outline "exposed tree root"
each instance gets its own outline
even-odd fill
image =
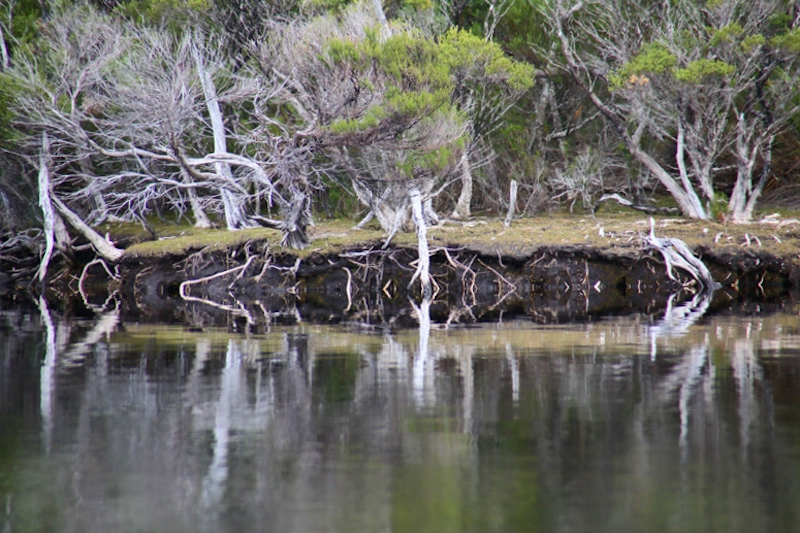
[[[651,216],[650,221],[650,234],[644,237],[644,242],[649,248],[657,250],[661,253],[664,259],[668,277],[675,281],[674,268],[680,268],[689,274],[706,289],[714,291],[721,286],[716,282],[705,264],[693,254],[682,240],[675,238],[660,238],[655,235],[655,223]]]

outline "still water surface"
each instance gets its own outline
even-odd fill
[[[78,532],[288,532],[741,531],[800,531],[800,319],[795,312],[751,317],[707,316],[677,330],[639,315],[583,324],[543,326],[524,321],[466,327],[392,331],[306,325],[272,327],[259,334],[228,333],[224,328],[190,332],[186,327],[122,323],[113,311],[92,320],[67,320],[34,311],[0,311],[0,530]]]

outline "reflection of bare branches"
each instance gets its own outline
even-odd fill
[[[116,329],[119,323],[120,315],[118,307],[105,313],[99,317],[92,328],[81,341],[73,343],[65,353],[61,356],[61,366],[78,366],[83,363],[84,358],[91,353],[94,346],[104,337],[110,336]]]
[[[468,318],[472,322],[478,321],[472,312],[472,306],[461,306],[459,307],[453,307],[451,308],[446,322],[445,323],[444,329],[446,329],[454,323],[460,323],[463,319]]]
[[[502,303],[505,299],[516,291],[516,285],[509,280],[495,269],[489,266],[482,261],[478,260],[480,264],[497,276],[498,282],[498,293],[499,297],[497,302],[489,308],[491,311]],[[501,287],[500,280],[510,288],[507,292],[503,293]]]
[[[98,306],[91,303],[85,290],[84,285],[89,269],[96,264],[100,264],[111,279],[115,280],[119,280],[118,274],[111,271],[103,258],[98,257],[86,264],[79,279],[78,284],[79,292],[83,301],[87,308],[91,309],[96,312],[103,312],[106,308],[111,300],[116,296],[118,291],[110,291],[108,296],[103,305]]]
[[[476,280],[477,276],[471,267],[473,263],[477,258],[477,254],[472,256],[472,257],[467,264],[462,263],[452,256],[447,248],[442,248],[449,263],[455,270],[462,269],[461,277],[462,283],[462,300],[465,300],[465,292],[469,291],[472,303],[472,306],[476,305]],[[467,284],[466,276],[470,275],[470,280]]]
[[[192,280],[187,280],[181,283],[179,287],[179,293],[182,299],[188,302],[196,302],[201,303],[222,309],[243,317],[247,319],[249,325],[254,325],[255,321],[252,315],[241,302],[237,300],[238,307],[234,307],[226,304],[215,302],[209,299],[192,296],[189,293],[189,287],[195,285],[206,282],[235,273],[244,273],[253,260],[255,256],[250,256],[244,264],[212,275]]]
[[[651,342],[651,356],[655,358],[656,352],[655,342],[659,337],[678,337],[684,335],[694,323],[696,323],[706,312],[711,302],[713,294],[707,291],[702,291],[694,296],[691,300],[676,307],[673,306],[678,293],[673,294],[669,297],[664,316],[660,322],[650,328]]]
[[[40,376],[40,410],[42,418],[42,424],[43,438],[45,445],[45,453],[49,454],[51,444],[53,423],[52,420],[52,402],[53,396],[55,367],[57,356],[55,334],[55,330],[47,303],[43,296],[40,296],[38,304],[43,323],[45,327],[46,343],[45,357]]]
[[[235,396],[241,392],[241,372],[242,356],[239,342],[229,339],[224,368],[222,372],[220,397],[216,405],[214,427],[214,446],[213,458],[203,483],[203,505],[208,508],[213,508],[221,503],[228,475],[228,465],[227,461],[230,432],[234,408],[239,403]]]
[[[430,332],[431,328],[430,309],[431,297],[424,299],[418,307],[413,301],[409,300],[416,314],[419,324],[419,342],[413,370],[414,394],[417,401],[420,405],[424,403],[425,390],[430,388],[425,386],[426,378],[433,376],[430,368],[429,345]]]

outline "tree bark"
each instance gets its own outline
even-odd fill
[[[9,66],[9,56],[6,44],[4,38],[4,33],[2,25],[0,25],[0,72],[6,70]]]
[[[471,172],[471,167],[468,155],[468,150],[465,148],[460,160],[461,174],[461,180],[462,188],[455,208],[450,217],[457,220],[466,220],[470,218],[471,214],[471,203],[473,187],[473,180]]]
[[[427,238],[427,229],[423,214],[421,194],[418,188],[413,187],[409,192],[409,197],[412,210],[412,218],[417,228],[418,248],[419,259],[417,269],[412,278],[410,285],[418,278],[420,279],[422,291],[423,299],[429,301],[432,296],[432,279],[429,271],[430,265],[430,256]]]
[[[72,211],[54,195],[51,199],[54,206],[59,211],[61,215],[71,226],[85,237],[93,246],[100,257],[112,262],[116,262],[124,256],[124,251],[117,248],[109,241],[94,230],[83,221],[77,214]]]
[[[206,100],[206,104],[213,132],[215,154],[227,154],[227,143],[223,120],[215,87],[211,78],[204,65],[200,50],[194,45],[193,50],[196,66]],[[220,192],[222,197],[226,222],[228,229],[233,230],[252,225],[248,223],[239,197],[231,191],[221,187]],[[214,165],[217,172],[226,182],[234,183],[234,178],[229,164],[222,161],[216,161]]]
[[[510,227],[513,219],[516,207],[517,196],[518,190],[518,184],[516,180],[512,180],[510,184],[509,203],[508,211],[504,221],[504,227]]]
[[[42,210],[43,218],[43,230],[45,238],[45,249],[40,262],[38,277],[40,283],[44,283],[48,268],[55,244],[55,215],[50,196],[50,185],[48,164],[49,152],[49,145],[47,134],[43,132],[42,139],[42,144],[39,159],[39,173],[38,177],[39,199],[39,204]]]

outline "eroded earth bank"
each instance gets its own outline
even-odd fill
[[[609,220],[548,218],[536,221],[523,221],[507,229],[497,222],[487,221],[454,228],[433,228],[430,234],[430,270],[435,288],[429,309],[433,322],[462,323],[525,316],[541,322],[562,322],[637,312],[658,315],[675,308],[713,310],[764,311],[789,305],[800,297],[799,224],[792,220],[768,219],[757,225],[734,227],[672,219],[656,221],[656,233],[686,242],[694,255],[704,263],[719,286],[713,292],[676,264],[669,272],[662,253],[648,244],[645,221],[637,218]],[[258,328],[272,323],[319,322],[348,322],[381,326],[416,325],[421,297],[420,282],[413,279],[419,257],[411,236],[401,237],[385,250],[378,231],[357,231],[331,225],[316,227],[312,249],[297,254],[276,246],[277,236],[268,230],[243,231],[233,243],[187,237],[173,238],[169,248],[159,249],[154,241],[131,244],[117,266],[94,262],[52,290],[63,298],[69,292],[81,296],[76,305],[98,310],[117,304],[129,319],[178,322],[197,327],[226,324],[233,328]]]

